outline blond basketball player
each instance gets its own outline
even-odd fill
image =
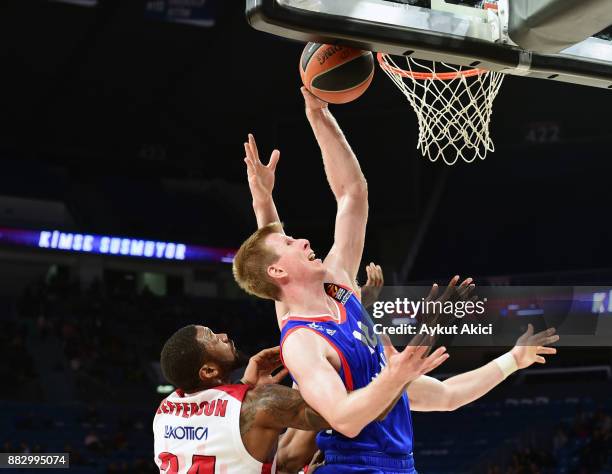
[[[416,474],[412,454],[413,438],[410,410],[439,411],[454,409],[478,399],[504,380],[512,372],[537,362],[545,363],[544,354],[555,354],[555,348],[543,347],[558,340],[551,330],[534,335],[531,326],[512,351],[478,369],[441,381],[425,376],[417,377],[407,388],[388,383],[388,365],[400,359],[409,360],[411,356],[384,349],[361,302],[355,280],[363,249],[368,210],[367,185],[357,160],[327,105],[303,88],[307,117],[321,150],[326,175],[337,204],[334,244],[324,260],[318,259],[305,238],[297,239],[284,234],[272,196],[275,169],[281,155],[275,150],[267,167],[261,163],[253,137],[245,144],[247,171],[259,229],[241,247],[234,261],[234,275],[239,285],[249,293],[275,301],[284,361],[306,402],[329,422],[332,428],[318,434],[317,445],[324,452],[325,466],[319,471],[323,474],[340,474],[358,472],[362,474]],[[383,421],[367,422],[368,410],[380,409],[380,404],[388,406],[394,398],[398,402]],[[369,388],[378,389],[370,404],[353,395],[370,382]],[[438,352],[439,364],[446,358],[443,349]]]

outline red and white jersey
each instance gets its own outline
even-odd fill
[[[245,385],[226,385],[186,395],[178,389],[161,402],[153,421],[155,461],[161,473],[176,474],[271,474],[276,473],[275,464],[263,464],[252,457],[243,444],[240,432],[240,414],[242,402],[249,387]]]

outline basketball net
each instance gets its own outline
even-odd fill
[[[490,137],[489,127],[494,103],[504,77],[502,73],[477,69],[469,69],[440,62],[428,63],[405,57],[407,68],[403,69],[387,54],[378,53],[378,59],[381,67],[406,97],[417,115],[419,128],[418,149],[434,163],[441,157],[446,164],[453,165],[460,159],[471,164],[476,158],[484,159],[489,151],[494,152],[494,144]]]

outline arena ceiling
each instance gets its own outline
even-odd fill
[[[76,169],[83,175],[112,174],[126,176],[174,178],[187,186],[190,179],[216,180],[219,199],[243,208],[244,229],[252,225],[244,178],[242,142],[249,131],[256,133],[264,155],[274,146],[282,149],[277,198],[296,235],[307,230],[330,237],[334,208],[318,158],[318,151],[304,117],[297,64],[302,45],[257,32],[246,24],[241,1],[220,1],[217,23],[212,29],[148,20],[144,14],[145,0],[100,0],[98,8],[87,8],[44,0],[4,0],[0,6],[0,55],[3,64],[0,94],[0,148],[3,160],[23,157]],[[498,149],[484,163],[454,168],[424,245],[430,245],[416,265],[427,269],[419,274],[442,274],[462,268],[475,272],[530,271],[525,262],[537,261],[547,253],[552,268],[589,265],[595,236],[602,245],[610,232],[583,232],[607,207],[608,146],[612,138],[608,111],[612,108],[612,93],[604,90],[513,77],[507,78],[494,108],[493,133]],[[376,75],[372,88],[356,103],[333,108],[361,161],[370,186],[369,258],[398,263],[408,252],[414,230],[419,228],[443,165],[432,165],[416,153],[416,119],[402,96],[382,73]],[[538,245],[507,250],[523,237],[525,228],[542,237]],[[571,240],[579,250],[569,265],[557,257]],[[567,215],[578,220],[567,235]],[[551,248],[551,235],[566,235]],[[456,231],[449,245],[449,225]],[[468,248],[472,251],[459,254],[455,248]],[[483,216],[474,227],[472,216]]]
[[[256,132],[265,148],[285,145],[288,128],[295,131],[295,141],[301,129],[304,141],[311,139],[302,121],[297,62],[301,45],[263,34],[249,28],[243,16],[243,2],[220,2],[216,27],[205,28],[154,21],[144,18],[145,0],[101,0],[98,8],[86,8],[45,0],[4,0],[0,9],[0,55],[3,65],[0,105],[3,111],[0,132],[5,147],[34,152],[58,160],[94,161],[101,167],[134,166],[142,172],[155,169],[163,173],[235,179],[242,177],[241,142],[248,131]],[[379,75],[369,93],[357,103],[337,109],[339,117],[345,116],[356,123],[357,135],[401,132],[412,140],[416,133],[411,113],[401,97],[383,76]],[[601,102],[601,92],[580,88],[575,89],[531,81],[527,84],[513,78],[508,80],[496,110],[502,109],[504,100],[514,106],[503,108],[505,122],[524,120],[548,120],[548,116],[568,108],[566,103],[560,108],[558,99],[594,97]],[[521,110],[513,97],[515,91],[527,103],[539,99],[551,112]],[[378,117],[374,125],[369,117]]]

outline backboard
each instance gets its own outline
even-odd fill
[[[340,43],[373,51],[425,60],[438,61],[516,75],[612,89],[612,0],[541,0],[537,2],[526,0],[504,0],[494,1],[472,0],[389,0],[247,0],[246,12],[248,20],[253,27],[259,30],[303,42]]]

